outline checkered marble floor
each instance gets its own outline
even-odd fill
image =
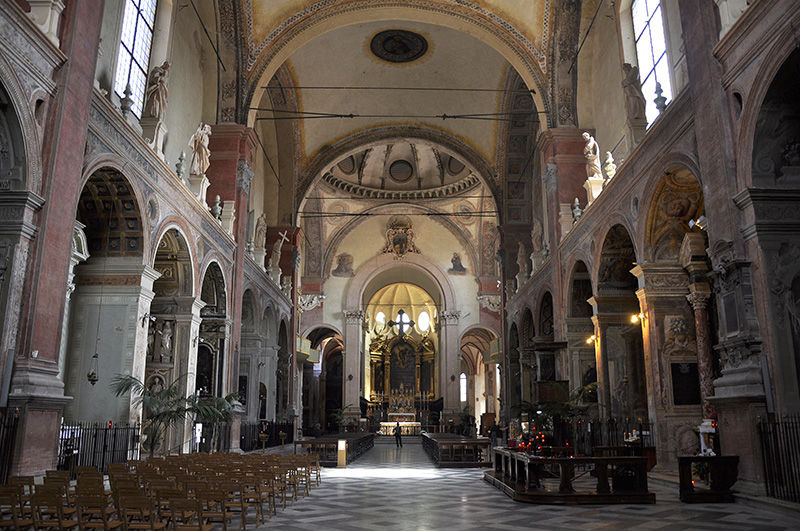
[[[418,439],[405,436],[403,448],[395,448],[393,437],[377,441],[373,449],[345,469],[324,468],[321,486],[312,489],[310,496],[299,499],[261,526],[254,526],[250,516],[247,529],[316,530],[448,530],[524,529],[571,530],[581,529],[672,530],[775,530],[800,529],[800,519],[769,511],[735,504],[684,504],[679,501],[677,489],[650,484],[658,499],[655,505],[544,506],[515,502],[482,479],[483,469],[437,469],[424,453]]]

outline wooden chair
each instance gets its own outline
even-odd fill
[[[176,488],[162,488],[156,489],[155,494],[151,493],[150,497],[155,499],[155,507],[159,517],[163,520],[170,510],[170,500],[175,499],[188,499],[184,491]]]
[[[318,454],[308,454],[308,465],[311,471],[315,476],[315,481],[317,487],[321,484],[321,472],[322,468],[320,463]]]
[[[233,512],[228,509],[228,498],[227,493],[221,489],[208,488],[201,490],[197,493],[203,509],[204,518],[206,523],[219,521],[222,525],[222,530],[227,531],[229,522],[233,516]]]
[[[152,499],[145,496],[126,496],[121,499],[121,511],[124,516],[122,519],[124,531],[136,530],[157,531],[166,529],[167,524],[160,519],[159,514],[155,507]]]
[[[10,485],[0,485],[0,529],[17,530],[24,530],[33,528],[33,520],[26,517],[22,514],[18,487]]]
[[[93,529],[101,529],[105,531],[113,530],[122,526],[123,522],[112,519],[116,512],[115,507],[109,507],[107,497],[103,495],[77,495],[76,501],[79,529],[82,531]]]
[[[202,504],[199,500],[182,498],[184,499],[173,499],[169,501],[171,528],[174,531],[213,531],[215,525],[204,523],[205,515]]]
[[[43,529],[73,529],[78,526],[78,521],[69,517],[75,515],[75,510],[68,511],[69,508],[64,507],[64,501],[61,495],[57,494],[57,491],[48,492],[44,491],[40,491],[33,494],[31,498],[32,515],[35,529],[39,531]]]
[[[232,478],[225,480],[219,482],[219,488],[227,494],[226,506],[234,515],[237,511],[241,517],[240,529],[243,531],[246,529],[246,517],[251,504],[246,498],[244,488],[241,479],[236,473],[228,477]]]
[[[33,476],[10,476],[8,484],[20,487],[20,501],[23,508],[23,512],[27,512],[26,507],[29,508],[30,500],[31,495],[35,492],[35,481]]]

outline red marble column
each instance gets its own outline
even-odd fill
[[[690,288],[691,293],[687,295],[687,299],[694,309],[699,376],[704,418],[710,418],[715,411],[715,407],[708,398],[714,396],[713,377],[713,360],[711,352],[710,333],[709,329],[707,305],[711,293],[707,284],[692,284]]]

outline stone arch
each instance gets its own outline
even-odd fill
[[[593,292],[591,278],[589,271],[583,260],[577,260],[573,266],[569,279],[567,316],[571,318],[590,318],[592,315],[592,306],[586,301],[593,296]]]
[[[633,293],[638,285],[636,279],[630,271],[637,260],[633,241],[627,228],[621,224],[613,224],[605,233],[604,239],[599,251],[600,255],[594,275],[595,279],[596,292],[607,291],[626,291]]]
[[[142,228],[142,219],[135,188],[121,171],[107,166],[97,169],[86,178],[77,202],[75,232],[84,232],[77,239],[85,238],[86,246],[83,253],[74,252],[70,266],[70,276],[74,275],[75,290],[66,299],[62,342],[65,346],[59,362],[63,369],[66,392],[75,399],[65,407],[65,417],[71,420],[98,421],[109,419],[127,420],[139,418],[140,413],[130,400],[116,397],[108,385],[95,386],[97,382],[115,374],[129,374],[144,380],[149,337],[147,325],[150,321],[143,317],[150,309],[153,282],[159,275],[145,263],[146,240]],[[87,377],[90,372],[98,378],[94,382]],[[85,261],[75,260],[76,253]]]
[[[541,295],[539,306],[538,321],[539,335],[546,337],[553,337],[554,333],[554,315],[553,298],[551,292],[548,290]]]
[[[749,160],[751,164],[751,186],[757,188],[800,189],[800,107],[796,95],[796,82],[800,72],[800,50],[795,50],[788,56],[775,73],[761,101],[753,134],[752,156]]]
[[[274,308],[268,304],[264,311],[263,319],[264,321],[264,334],[266,339],[273,342],[277,340],[277,317]]]
[[[504,398],[505,398],[505,408],[512,408],[520,404],[522,400],[522,368],[520,362],[520,343],[518,327],[516,323],[512,323],[509,330],[508,341],[508,348],[507,365],[505,369],[505,378],[508,383]]]
[[[530,41],[511,24],[484,8],[470,2],[448,3],[438,0],[417,4],[411,4],[397,0],[377,3],[371,0],[359,0],[348,3],[346,10],[337,2],[318,2],[279,25],[256,49],[251,49],[247,67],[253,81],[246,90],[240,118],[250,126],[254,123],[255,113],[247,114],[252,101],[261,101],[267,82],[293,53],[316,37],[339,27],[377,19],[381,11],[391,7],[391,19],[415,21],[448,27],[477,36],[480,40],[500,53],[520,74],[528,88],[535,89],[535,99],[537,107],[549,111],[547,100],[543,97],[547,89],[543,68],[545,61],[543,52],[536,49]],[[548,42],[549,21],[545,21],[543,43]]]
[[[3,120],[10,130],[8,135],[13,142],[14,152],[14,157],[20,161],[24,161],[25,168],[20,170],[21,185],[13,189],[26,189],[40,194],[42,184],[41,149],[41,129],[31,108],[29,98],[30,92],[16,75],[16,68],[8,62],[6,56],[0,56],[0,103],[7,104],[6,109],[3,113]],[[41,95],[36,91],[37,98]]]
[[[25,145],[22,128],[16,113],[13,102],[0,83],[0,191],[22,190],[26,188],[27,160]]]
[[[756,75],[752,77],[754,81],[745,95],[745,100],[739,124],[739,131],[737,155],[737,160],[743,162],[737,165],[738,189],[744,189],[755,186],[753,172],[753,162],[756,156],[756,141],[758,126],[761,117],[762,107],[776,77],[790,57],[797,54],[795,29],[787,24],[771,35],[773,45],[760,56],[763,60]],[[770,79],[770,83],[762,82]]]
[[[154,253],[153,266],[161,275],[154,284],[154,290],[157,296],[193,296],[195,289],[195,281],[192,249],[185,235],[178,226],[170,224],[164,228],[160,235]]]
[[[242,310],[241,321],[242,333],[255,333],[257,330],[257,326],[256,317],[259,313],[256,298],[253,293],[252,289],[248,288],[244,292],[242,298]]]
[[[536,327],[533,316],[533,311],[528,307],[526,307],[522,315],[520,326],[521,331],[520,336],[520,342],[521,346],[526,347],[532,346],[534,338],[536,335]]]
[[[649,262],[662,263],[676,263],[684,235],[691,230],[689,222],[705,215],[704,198],[700,182],[690,170],[682,167],[674,167],[664,173],[655,187],[647,210],[643,249],[646,258]]]
[[[468,375],[468,402],[473,409],[473,413],[476,419],[481,419],[486,412],[495,416],[499,408],[497,401],[498,395],[497,363],[485,363],[483,354],[489,350],[491,342],[499,335],[489,327],[477,325],[467,329],[462,335],[460,342],[461,359],[471,359],[472,370]]]
[[[199,313],[201,318],[198,340],[197,367],[195,389],[201,393],[216,396],[223,396],[226,388],[226,382],[229,364],[233,358],[231,346],[229,342],[228,297],[228,285],[219,262],[214,259],[208,262],[202,276],[200,298],[204,304]]]
[[[292,350],[289,342],[288,327],[286,320],[282,319],[279,326],[278,331],[277,343],[278,347],[278,355],[276,375],[276,402],[275,419],[279,422],[288,422],[291,412],[289,411],[290,395],[293,389],[291,376],[292,376],[291,364],[292,358]]]
[[[302,364],[303,380],[303,395],[302,402],[304,407],[302,422],[304,433],[314,433],[318,426],[322,427],[326,425],[326,420],[336,407],[329,409],[327,403],[329,394],[327,374],[328,362],[335,356],[344,354],[344,340],[341,331],[335,327],[324,324],[316,324],[305,331],[302,335],[310,341],[312,349],[316,349],[320,351],[317,361],[308,360]],[[340,394],[334,401],[340,408],[342,386],[340,381],[332,382],[331,395]]]
[[[438,295],[440,299],[439,303],[442,311],[456,309],[456,299],[455,292],[447,276],[438,265],[422,255],[411,253],[406,254],[402,262],[398,262],[391,253],[384,253],[369,261],[360,268],[349,284],[345,298],[346,302],[346,308],[360,308],[362,300],[367,294],[367,287],[373,284],[376,278],[394,269],[399,268],[412,272],[416,283],[434,297]]]

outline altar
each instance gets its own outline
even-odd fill
[[[400,425],[402,435],[420,435],[421,431],[421,423],[416,421],[393,421],[394,422],[380,422],[381,427],[380,432],[383,435],[394,435],[394,430],[398,422]]]

